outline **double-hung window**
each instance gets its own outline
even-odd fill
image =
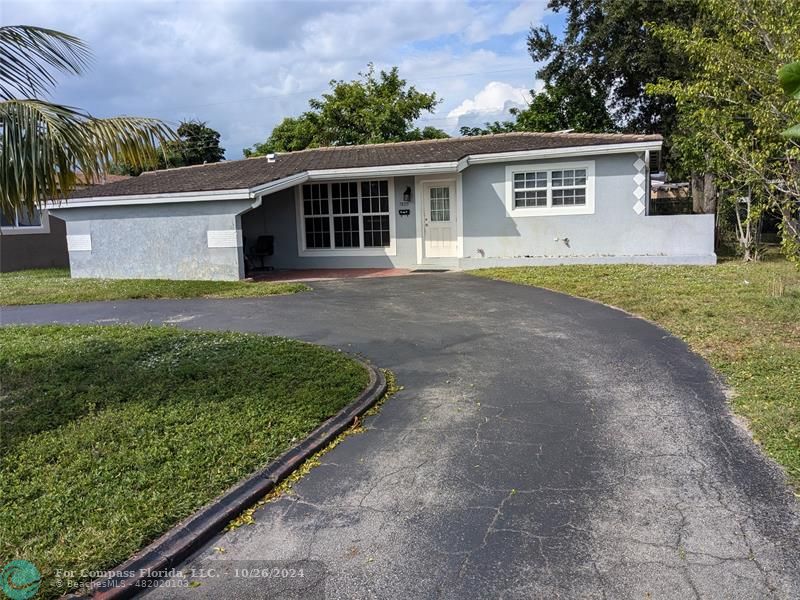
[[[581,163],[570,163],[541,165],[514,165],[506,168],[506,204],[510,215],[525,216],[577,214],[589,214],[594,212],[594,161]]]
[[[385,252],[392,247],[392,223],[390,207],[390,180],[372,180],[368,181],[349,181],[322,183],[309,183],[301,186],[301,238],[303,242],[300,248],[301,253],[310,252],[324,254],[325,249],[336,253],[363,252]]]

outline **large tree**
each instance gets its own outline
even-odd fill
[[[556,36],[545,25],[532,29],[528,39],[528,51],[535,62],[545,61],[536,75],[545,82],[551,110],[564,127],[603,129],[613,128],[629,132],[670,134],[675,120],[675,104],[671,97],[644,94],[645,86],[661,78],[680,79],[688,72],[688,66],[680,53],[653,34],[651,24],[668,24],[676,28],[689,29],[694,24],[697,13],[697,0],[549,0],[548,7],[554,11],[566,11],[566,25],[563,37]]]
[[[24,25],[0,27],[0,209],[6,215],[21,210],[31,212],[47,201],[60,199],[82,182],[100,179],[115,164],[121,162],[143,166],[153,164],[156,160],[158,145],[174,138],[174,133],[160,121],[148,118],[132,117],[96,118],[82,110],[40,99],[55,86],[55,72],[78,75],[84,72],[90,60],[90,52],[86,44],[74,36],[48,29]]]
[[[470,136],[519,131],[527,131],[550,132],[568,130],[583,132],[601,132],[610,131],[616,128],[606,107],[606,96],[597,93],[587,87],[573,90],[561,84],[547,86],[540,92],[532,92],[532,100],[526,108],[512,108],[510,112],[514,120],[485,123],[483,127],[461,127],[460,134]]]
[[[279,151],[292,151],[323,146],[364,144],[447,137],[446,133],[433,127],[417,128],[412,124],[425,112],[432,112],[439,102],[435,93],[420,92],[400,77],[397,67],[377,73],[370,63],[366,73],[359,73],[360,78],[352,81],[331,80],[331,92],[309,101],[310,110],[297,117],[288,117],[275,127],[266,141],[244,150],[245,156],[256,156]]]
[[[165,145],[169,150],[167,154],[167,162],[169,166],[187,166],[219,162],[225,158],[225,149],[220,147],[220,132],[208,127],[206,122],[194,120],[180,122],[177,132],[180,140],[169,142]]]
[[[112,170],[115,174],[138,175],[145,170],[161,169],[196,165],[219,162],[225,159],[224,148],[220,148],[220,132],[208,127],[206,121],[186,120],[181,122],[177,129],[178,139],[166,141],[160,148],[157,163],[145,167],[123,163],[114,166]]]
[[[755,258],[753,244],[761,211],[775,207],[782,216],[783,243],[788,256],[800,261],[800,225],[797,218],[800,207],[800,142],[781,134],[800,119],[800,104],[783,91],[779,74],[782,66],[800,55],[800,0],[774,2],[745,0],[701,0],[700,21],[688,31],[680,27],[664,24],[654,29],[658,37],[685,55],[690,74],[677,79],[665,79],[649,88],[652,93],[674,97],[677,106],[678,124],[673,139],[676,151],[688,169],[715,173],[724,201],[736,214],[740,245],[746,258]]]
[[[645,86],[663,77],[679,79],[687,72],[688,66],[674,47],[668,46],[652,32],[652,25],[668,23],[680,28],[690,29],[697,15],[697,0],[549,0],[548,9],[567,13],[564,35],[556,35],[546,26],[533,27],[528,38],[528,51],[535,63],[542,63],[535,76],[545,82],[540,92],[531,91],[533,98],[528,107],[512,111],[513,120],[486,124],[482,127],[461,129],[464,136],[507,131],[547,131],[570,130],[589,132],[621,131],[643,133],[661,133],[669,138],[675,119],[675,103],[669,96],[649,96],[644,93]]]

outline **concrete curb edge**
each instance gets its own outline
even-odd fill
[[[266,495],[306,460],[324,448],[335,438],[354,424],[355,420],[375,404],[387,390],[387,382],[380,370],[369,364],[359,361],[367,369],[370,378],[366,389],[351,403],[317,427],[302,441],[287,451],[264,468],[252,474],[173,527],[163,535],[119,565],[109,570],[114,576],[93,581],[88,594],[69,594],[66,598],[92,598],[96,600],[116,600],[128,598],[147,589],[145,583],[160,577],[147,575],[175,567],[221,531],[229,522]]]

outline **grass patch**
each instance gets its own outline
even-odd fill
[[[300,283],[231,281],[194,281],[151,279],[71,279],[69,269],[37,269],[0,274],[0,305],[16,305],[62,303],[109,300],[169,298],[173,299],[202,297],[207,298],[224,298],[253,297],[295,293],[309,290],[308,286]]]
[[[368,373],[361,365],[339,352],[291,340],[242,334],[189,332],[165,327],[17,326],[0,329],[0,371],[3,377],[0,398],[0,565],[16,557],[32,561],[43,572],[43,597],[52,597],[68,591],[53,579],[54,570],[97,570],[113,567],[251,472],[271,461],[356,397],[368,384]]]
[[[684,340],[713,366],[724,374],[736,393],[732,401],[733,411],[747,418],[754,436],[774,459],[783,465],[796,488],[800,488],[800,270],[785,261],[774,260],[755,264],[732,262],[711,266],[582,265],[551,267],[486,269],[472,272],[479,276],[546,288],[600,301],[653,320]]]

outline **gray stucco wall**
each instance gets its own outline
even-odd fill
[[[475,165],[463,171],[464,257],[459,264],[466,268],[485,266],[525,264],[549,264],[567,262],[672,262],[677,263],[700,262],[714,262],[713,241],[714,215],[649,216],[635,212],[633,208],[637,200],[634,163],[639,155],[631,153],[577,158],[595,161],[595,214],[550,216],[549,215],[508,217],[505,201],[505,166],[515,163]],[[561,159],[537,161],[537,166],[569,161]]]
[[[49,233],[0,233],[0,272],[5,272],[26,269],[56,267],[65,267],[69,265],[66,241],[66,227],[64,221],[48,214],[49,222]]]
[[[263,198],[262,205],[242,215],[242,228],[248,250],[255,245],[258,235],[274,235],[275,253],[271,260],[265,258],[265,263],[279,268],[373,268],[408,267],[416,265],[416,216],[415,212],[418,203],[413,200],[407,208],[412,212],[409,216],[398,216],[399,203],[407,187],[411,188],[413,198],[414,186],[414,177],[394,177],[395,200],[396,254],[392,256],[298,256],[297,217],[295,202],[295,188],[290,188]]]
[[[54,214],[67,222],[67,237],[70,242],[70,264],[73,277],[204,279],[237,279],[244,276],[242,236],[249,251],[261,234],[275,236],[275,255],[264,262],[277,268],[417,267],[417,211],[422,209],[422,198],[415,198],[415,177],[394,177],[395,255],[371,256],[359,252],[349,256],[299,256],[294,188],[263,197],[260,207],[251,210],[251,200],[203,201],[128,206],[55,209]],[[592,262],[712,263],[716,260],[713,250],[714,215],[647,216],[633,210],[638,198],[633,193],[645,178],[641,173],[637,184],[636,153],[582,157],[579,161],[594,160],[595,177],[595,209],[593,214],[544,215],[523,216],[506,212],[506,163],[469,166],[461,175],[463,206],[463,258],[429,260],[424,263],[471,268],[488,266]],[[409,206],[399,206],[405,189],[412,188],[412,201]],[[227,234],[226,241],[210,241],[209,232]],[[549,164],[575,161],[535,161],[544,168]],[[399,216],[401,207],[410,211],[409,216]]]
[[[67,222],[67,236],[90,236],[91,251],[70,250],[70,267],[72,277],[196,279],[235,280],[244,276],[244,266],[240,247],[209,247],[207,231],[228,231],[241,229],[238,214],[250,207],[250,201],[208,201],[109,207],[73,208],[53,211]]]

